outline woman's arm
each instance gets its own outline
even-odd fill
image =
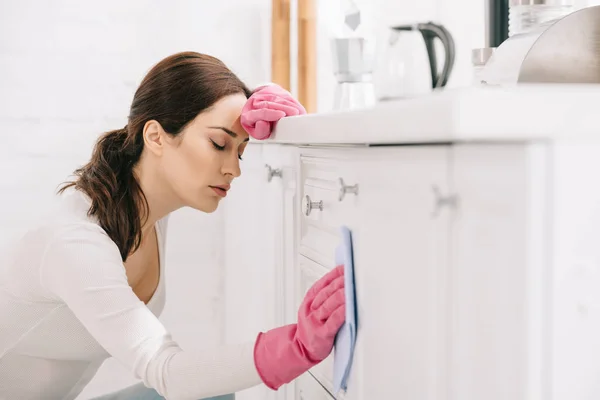
[[[148,386],[153,388],[163,396],[170,399],[195,399],[235,392],[262,383],[255,366],[253,357],[254,341],[239,345],[218,347],[195,351],[184,351],[173,340],[162,324],[137,297],[128,283],[124,267],[117,247],[99,227],[82,225],[65,229],[57,234],[49,243],[40,272],[42,285],[54,296],[64,302],[90,333],[107,352],[121,362]]]

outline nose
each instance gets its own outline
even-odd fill
[[[237,152],[235,152],[229,157],[227,157],[227,159],[223,166],[223,174],[227,175],[227,174],[231,175],[235,178],[239,177],[241,174],[241,172],[239,160]]]

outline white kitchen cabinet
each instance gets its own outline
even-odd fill
[[[600,90],[597,86],[539,85],[508,88],[472,88],[379,104],[368,109],[287,118],[279,122],[272,139],[253,145],[259,155],[284,154],[291,180],[267,187],[261,178],[237,188],[254,206],[235,237],[278,233],[271,243],[246,251],[245,268],[271,275],[267,283],[246,271],[241,273],[249,286],[238,287],[244,299],[251,293],[264,295],[260,300],[237,300],[240,307],[259,302],[264,309],[253,308],[256,317],[239,320],[254,331],[265,314],[276,321],[295,322],[296,309],[310,285],[333,266],[339,226],[347,225],[353,232],[359,321],[356,351],[349,388],[338,400],[404,399],[425,400],[593,400],[600,398],[600,225],[600,139],[598,135]],[[332,395],[332,356],[280,390],[287,400],[326,400]],[[351,190],[339,201],[340,177]],[[261,157],[256,173],[265,166]],[[264,224],[252,230],[257,220]]]
[[[358,309],[357,346],[348,391],[336,398],[348,400],[394,399],[441,400],[593,400],[600,398],[600,236],[600,140],[597,136],[597,112],[587,101],[600,97],[600,90],[590,88],[586,93],[565,89],[518,89],[518,93],[476,90],[384,104],[372,109],[293,118],[281,121],[272,140],[252,144],[244,165],[244,176],[236,183],[227,207],[226,248],[227,331],[233,341],[276,325],[295,322],[298,307],[310,285],[335,266],[334,251],[339,242],[339,227],[346,224],[353,232]],[[259,387],[241,394],[240,399],[324,400],[332,397],[332,356],[276,393]],[[284,171],[268,184],[265,173],[267,163]],[[533,108],[542,99],[551,101],[552,114]],[[520,118],[494,118],[491,108]],[[348,190],[340,200],[340,177]],[[241,309],[249,314],[235,316]]]
[[[592,399],[598,392],[596,377],[600,375],[600,364],[592,354],[600,353],[600,251],[595,238],[600,237],[600,186],[591,185],[600,166],[600,145],[514,142],[376,147],[309,148],[268,144],[253,145],[247,157],[251,159],[228,202],[226,222],[228,326],[229,340],[246,338],[260,330],[296,321],[296,311],[307,289],[333,266],[339,225],[345,224],[353,231],[359,322],[358,338],[351,381],[344,399],[398,398],[454,400]],[[274,399],[299,400],[329,398],[332,391],[332,356],[276,393],[261,386],[237,395],[241,399]],[[339,178],[358,189],[339,199]],[[266,164],[281,171],[268,183]],[[306,194],[315,205],[307,215]]]
[[[386,398],[397,393],[409,398],[439,399],[446,393],[447,347],[445,341],[447,337],[447,280],[449,218],[452,199],[448,192],[449,147],[425,147],[316,149],[304,148],[299,149],[299,190],[301,201],[298,241],[299,245],[295,279],[295,312],[309,287],[335,265],[334,253],[339,241],[339,227],[344,224],[353,230],[359,317],[359,335],[351,383],[344,399]],[[295,383],[296,389],[307,379],[316,379],[324,391],[333,392],[333,356],[330,356]],[[340,199],[341,180],[350,190]],[[307,210],[306,201],[320,205]]]
[[[263,146],[259,144],[249,144],[245,152],[241,176],[237,179],[224,203],[225,212],[224,251],[224,283],[226,328],[225,342],[234,343],[254,339],[258,333],[285,324],[285,315],[286,271],[293,271],[294,250],[295,190],[294,148],[289,146]],[[258,386],[236,394],[236,400],[285,400],[285,390],[274,392],[263,386]]]

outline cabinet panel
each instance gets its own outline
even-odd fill
[[[472,144],[458,145],[453,148],[452,180],[454,188],[460,197],[460,205],[452,222],[452,289],[451,330],[452,361],[450,371],[452,400],[474,400],[484,398],[491,400],[513,399],[517,400],[550,398],[543,391],[543,382],[549,362],[544,353],[549,333],[548,318],[549,310],[545,308],[550,268],[548,261],[549,216],[548,167],[547,148],[543,145],[516,144]]]
[[[358,333],[354,367],[346,398],[355,400],[393,398],[429,400],[442,400],[446,398],[448,361],[448,252],[449,218],[452,210],[448,186],[449,146],[408,146],[404,147],[369,149],[369,155],[360,161],[360,201],[357,224],[361,229],[354,234],[355,250],[355,272],[358,307]]]
[[[267,299],[262,294],[272,289],[266,274],[273,274],[273,256],[275,249],[272,241],[250,239],[273,235],[274,213],[267,208],[267,202],[270,202],[269,187],[265,178],[262,145],[252,144],[246,148],[241,176],[233,182],[231,190],[223,201],[224,215],[224,250],[222,256],[225,267],[224,276],[226,299],[226,340],[230,342],[245,340],[260,329],[264,329],[268,324]]]
[[[600,361],[596,354],[600,353],[600,188],[597,182],[600,168],[600,142],[585,140],[581,141],[565,140],[552,144],[552,231],[551,235],[552,275],[550,279],[552,312],[550,326],[545,332],[552,332],[552,340],[546,351],[551,354],[551,362],[546,361],[550,371],[546,381],[551,392],[552,400],[568,400],[572,399],[591,400],[600,398]]]
[[[299,198],[297,190],[297,148],[292,146],[265,144],[263,151],[264,171],[274,203],[270,203],[274,208],[274,226],[271,236],[265,239],[273,242],[275,249],[274,259],[275,267],[275,291],[276,299],[273,305],[276,311],[275,322],[279,325],[296,322],[294,305],[289,303],[287,293],[293,293],[293,276],[295,269],[296,255],[298,247],[296,237],[296,231],[298,218]]]
[[[232,183],[232,189],[224,202],[225,214],[223,244],[224,275],[226,343],[235,343],[254,339],[259,331],[265,331],[284,324],[286,319],[285,286],[290,277],[286,277],[286,270],[293,271],[293,247],[294,241],[293,228],[296,202],[294,198],[296,173],[293,162],[293,148],[279,145],[250,143],[246,149],[242,169],[242,175]],[[272,391],[262,384],[236,394],[236,400],[282,400],[286,398],[286,390]],[[279,170],[282,174],[273,174],[270,180],[267,165],[273,170]]]
[[[275,270],[274,280],[275,292],[272,307],[275,313],[274,322],[276,326],[297,322],[297,310],[294,295],[294,290],[296,266],[296,257],[298,246],[297,236],[299,199],[297,184],[297,148],[292,146],[265,144],[263,151],[264,166],[267,180],[270,172],[272,176],[269,185],[274,191],[274,198],[278,199],[279,205],[275,209],[276,220],[274,229],[271,236],[265,239],[275,243],[275,252],[274,256]],[[294,385],[286,385],[277,391],[277,400],[294,399]],[[249,192],[249,197],[255,194]]]

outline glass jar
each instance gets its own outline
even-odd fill
[[[477,48],[472,50],[472,59],[471,57],[473,71],[472,82],[472,86],[486,85],[482,78],[482,73],[485,66],[487,62],[493,54],[495,47],[488,47],[486,48]]]
[[[546,24],[550,24],[574,11],[575,7],[574,0],[510,0],[509,9],[509,28],[508,37],[518,34],[525,33],[542,26]]]

